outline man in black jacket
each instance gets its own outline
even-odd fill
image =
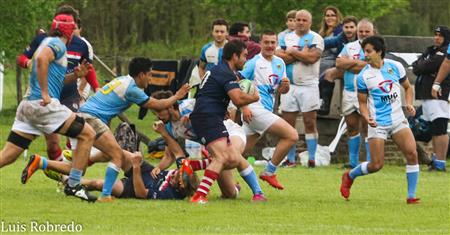
[[[447,132],[447,127],[450,116],[450,110],[448,100],[450,89],[450,80],[448,76],[440,85],[442,90],[442,94],[438,99],[434,99],[431,95],[431,90],[440,66],[445,58],[449,41],[449,29],[445,26],[437,26],[435,30],[434,41],[434,45],[428,47],[422,55],[413,64],[413,72],[418,76],[415,85],[415,98],[422,100],[423,115],[424,119],[431,122],[431,126],[433,150],[431,168],[440,171],[445,171],[445,162],[449,140]]]

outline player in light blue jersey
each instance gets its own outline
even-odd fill
[[[277,35],[278,41],[279,42],[280,40],[284,40],[284,38],[286,34],[294,31],[295,29],[295,18],[297,11],[298,10],[292,10],[286,13],[286,23],[285,23],[287,28],[283,31],[281,32]]]
[[[383,167],[384,161],[384,147],[386,139],[390,136],[405,156],[407,163],[406,167],[407,185],[407,204],[418,204],[420,199],[416,198],[416,190],[419,174],[419,170],[418,159],[414,137],[402,110],[401,95],[401,86],[405,89],[406,110],[410,116],[415,116],[415,110],[413,104],[413,91],[407,78],[405,70],[401,64],[395,61],[383,58],[386,50],[384,39],[378,36],[372,36],[365,39],[361,45],[364,51],[365,57],[368,64],[358,75],[358,96],[360,113],[369,125],[368,135],[371,154],[371,161],[361,163],[350,171],[346,171],[342,177],[342,182],[340,190],[343,197],[347,199],[350,195],[350,189],[353,182],[357,177],[377,172]]]
[[[96,139],[93,145],[107,156],[105,157],[110,161],[106,170],[105,180],[100,201],[111,201],[111,191],[118,174],[122,166],[122,155],[130,153],[121,149],[107,125],[111,119],[128,109],[132,104],[136,104],[144,108],[157,110],[164,109],[171,106],[178,100],[184,98],[190,87],[186,84],[173,96],[167,99],[161,100],[153,99],[147,96],[143,90],[148,86],[148,82],[151,75],[152,61],[147,58],[138,58],[132,58],[128,68],[129,75],[116,78],[107,84],[98,91],[81,106],[79,110],[79,115],[83,117],[94,129],[96,133]]]
[[[317,115],[316,110],[320,109],[319,78],[320,57],[324,47],[324,42],[322,37],[318,34],[310,30],[312,23],[312,14],[306,10],[301,10],[296,13],[296,31],[286,34],[285,38],[280,40],[279,48],[276,52],[276,55],[282,58],[287,66],[286,71],[287,77],[291,80],[291,85],[288,93],[281,95],[280,109],[283,111],[282,117],[290,124],[294,127],[297,119],[298,113],[302,111],[303,120],[305,128],[305,138],[309,156],[308,167],[315,167],[315,157],[318,141],[318,135],[316,123]],[[288,153],[288,161],[292,163],[296,162],[296,150],[294,145]]]
[[[202,47],[199,64],[199,72],[200,78],[203,78],[204,74],[208,71],[215,65],[216,65],[221,61],[223,48],[227,41],[226,39],[228,35],[228,24],[225,20],[221,19],[216,19],[212,24],[212,34],[214,41],[208,43]]]
[[[284,94],[288,92],[289,88],[289,80],[286,76],[286,68],[283,60],[274,55],[277,44],[277,35],[272,31],[264,31],[261,35],[260,46],[261,44],[261,53],[257,55],[252,59],[246,62],[244,69],[240,72],[243,77],[253,81],[259,92],[260,96],[259,102],[252,103],[247,106],[242,107],[243,125],[247,137],[246,152],[250,151],[258,141],[260,137],[267,133],[274,135],[280,138],[272,158],[266,168],[259,177],[274,187],[281,190],[284,188],[278,181],[275,173],[276,169],[291,148],[298,140],[298,133],[291,125],[273,113],[274,105],[274,96],[275,92]]]
[[[346,44],[336,59],[336,68],[344,70],[344,88],[342,100],[342,114],[344,115],[347,126],[349,155],[349,168],[355,168],[359,163],[359,157],[361,137],[360,133],[362,133],[363,137],[367,137],[367,124],[358,112],[359,105],[357,97],[356,84],[358,74],[367,64],[364,58],[364,52],[361,46],[362,41],[366,38],[374,35],[374,27],[372,23],[366,19],[362,19],[357,25],[357,34],[358,40]],[[370,161],[370,153],[367,138],[365,138],[366,154],[366,161]]]
[[[17,109],[16,117],[6,144],[0,154],[0,168],[15,161],[37,136],[43,133],[47,134],[58,133],[77,139],[79,143],[74,152],[74,161],[70,170],[68,182],[64,189],[66,195],[74,196],[87,201],[95,201],[96,197],[89,194],[80,183],[82,174],[85,169],[88,158],[88,150],[92,145],[94,138],[94,132],[90,126],[85,124],[84,120],[62,105],[59,100],[61,91],[64,83],[70,83],[80,76],[84,76],[87,72],[87,67],[84,65],[77,69],[73,73],[66,75],[67,60],[66,51],[66,46],[72,38],[73,32],[76,26],[72,15],[58,14],[53,20],[49,37],[43,40],[36,51],[34,57],[29,81],[30,85],[29,91]],[[27,170],[23,171],[21,182],[25,183],[34,171],[40,167],[45,168],[48,162],[44,159],[40,161],[34,161],[27,165]],[[29,158],[34,159],[35,154]]]

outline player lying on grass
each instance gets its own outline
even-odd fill
[[[170,108],[154,112],[161,122],[155,123],[154,130],[160,134],[164,139],[168,146],[166,147],[165,154],[161,161],[154,169],[152,173],[154,176],[160,171],[168,168],[175,160],[179,166],[186,155],[176,140],[189,140],[201,143],[199,139],[193,130],[189,117],[194,107],[195,103],[195,99],[187,99],[177,102]],[[233,177],[232,170],[223,170],[219,176],[218,183],[222,193],[222,198],[236,198],[240,189]],[[242,128],[231,120],[228,119],[223,122],[230,135],[230,139],[233,145],[239,152],[243,153],[246,142],[245,134]],[[171,91],[159,91],[152,94],[152,98],[161,99],[165,99],[172,96]],[[202,169],[206,169],[209,164],[209,161],[201,165]]]
[[[194,194],[199,182],[198,178],[194,172],[203,168],[197,166],[208,165],[209,160],[192,161],[192,167],[187,159],[183,161],[180,169],[159,171],[157,174],[152,174],[154,167],[147,162],[142,160],[142,156],[138,151],[130,155],[125,155],[123,162],[123,167],[125,174],[125,178],[115,181],[112,190],[112,195],[118,198],[158,199],[183,199]],[[23,171],[28,173],[30,176],[39,169],[45,170],[46,175],[50,178],[66,184],[68,179],[67,172],[67,168],[70,167],[70,162],[66,162],[47,160],[47,167],[43,163],[43,157],[36,155],[32,155],[28,164]],[[104,179],[85,179],[83,178],[80,183],[85,186],[87,190],[102,191],[104,183]],[[48,169],[54,170],[49,173]]]

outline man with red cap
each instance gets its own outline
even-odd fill
[[[96,73],[94,68],[91,64],[93,59],[93,55],[92,51],[89,47],[88,43],[79,36],[74,34],[67,46],[67,54],[68,64],[66,73],[69,74],[73,72],[75,68],[85,61],[89,64],[89,71],[84,77],[95,91],[99,86],[96,77]],[[65,105],[74,112],[78,112],[79,104],[81,97],[77,88],[77,81],[75,80],[70,83],[64,84],[60,99],[61,104]],[[31,66],[33,56],[41,43],[48,35],[44,32],[38,34],[32,41],[22,54],[17,59],[17,64],[23,68],[30,68]],[[50,158],[56,160],[62,160],[62,151],[59,145],[60,141],[59,135],[55,134],[48,135],[45,135],[47,146],[47,153]],[[55,16],[60,14],[71,15],[75,22],[78,30],[81,26],[78,11],[69,5],[62,5],[56,11]]]
[[[67,60],[66,46],[70,41],[76,25],[72,15],[58,14],[53,20],[49,36],[42,41],[34,54],[29,81],[29,90],[18,106],[15,119],[6,143],[0,153],[0,168],[14,162],[31,143],[35,138],[43,133],[48,134],[58,133],[77,139],[78,143],[74,153],[73,161],[67,184],[64,190],[66,195],[74,196],[84,200],[94,202],[97,198],[89,194],[80,183],[83,172],[87,164],[89,150],[92,146],[95,135],[94,129],[85,122],[83,118],[79,117],[59,101],[63,85],[85,75],[87,71],[86,65],[79,66],[73,73],[66,75],[68,61]],[[43,158],[42,166],[46,167],[47,163]],[[21,177],[27,177],[26,173]]]

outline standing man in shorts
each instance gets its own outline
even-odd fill
[[[361,115],[369,124],[368,135],[371,154],[371,161],[361,163],[350,171],[346,171],[343,175],[340,191],[342,196],[347,200],[350,195],[350,189],[353,182],[357,177],[377,172],[384,166],[384,147],[386,139],[390,136],[405,156],[407,164],[406,166],[407,186],[407,204],[418,204],[420,199],[416,198],[416,188],[419,176],[419,166],[415,140],[407,121],[403,113],[401,99],[401,86],[405,89],[406,110],[409,115],[415,116],[415,109],[413,105],[413,89],[410,85],[405,70],[402,65],[398,62],[384,58],[386,50],[384,39],[378,36],[372,36],[367,38],[363,41],[361,46],[364,51],[366,60],[368,64],[359,74],[357,80],[358,85],[357,89],[358,93],[359,107]]]
[[[430,170],[446,171],[446,162],[449,140],[447,132],[448,121],[450,117],[450,105],[448,101],[450,90],[450,81],[449,77],[435,85],[441,88],[441,95],[436,99],[431,95],[432,88],[435,82],[436,75],[439,71],[441,65],[445,59],[448,48],[450,34],[447,26],[436,26],[434,34],[434,45],[428,47],[413,65],[413,72],[418,75],[418,79],[416,79],[415,90],[416,99],[422,99],[422,104],[423,116],[425,120],[431,122],[431,129],[433,150],[432,161],[430,164]]]
[[[320,57],[324,47],[324,42],[322,37],[318,34],[310,30],[312,23],[312,16],[310,12],[306,10],[301,10],[296,13],[296,31],[286,34],[284,40],[280,38],[280,49],[277,50],[276,55],[282,58],[287,65],[287,75],[290,80],[291,84],[288,94],[281,95],[281,102],[280,107],[283,112],[282,117],[295,128],[296,120],[299,112],[302,112],[303,120],[305,128],[305,136],[307,148],[309,156],[308,167],[315,167],[315,157],[318,141],[318,134],[316,124],[317,115],[316,111],[320,106],[319,89],[318,85],[319,81]],[[288,154],[288,161],[295,164],[296,156],[296,146],[294,145],[290,150]]]
[[[204,176],[201,181],[200,185],[190,202],[203,204],[207,202],[207,196],[213,183],[217,180],[222,170],[237,168],[243,178],[252,190],[253,196],[252,201],[264,201],[266,200],[260,187],[255,173],[252,167],[243,157],[230,141],[229,134],[223,122],[226,114],[227,107],[231,99],[238,107],[250,104],[259,100],[259,96],[257,91],[253,94],[247,94],[241,91],[238,82],[239,77],[237,71],[242,69],[246,60],[247,52],[245,43],[239,40],[234,40],[227,43],[224,48],[222,62],[212,68],[204,77],[197,94],[197,98],[194,109],[190,117],[193,129],[198,136],[203,145],[205,145],[212,154],[212,161],[205,171]]]
[[[68,179],[68,183],[64,189],[65,194],[77,197],[87,201],[95,201],[96,197],[89,194],[80,183],[82,174],[87,164],[90,149],[93,143],[95,134],[90,125],[85,124],[85,120],[76,115],[65,106],[60,104],[59,100],[62,88],[64,83],[73,80],[87,72],[85,66],[80,70],[76,70],[66,78],[67,61],[66,52],[66,46],[72,38],[73,31],[76,27],[74,19],[72,15],[61,14],[56,16],[53,20],[51,28],[50,37],[45,38],[36,50],[35,57],[32,64],[32,71],[30,75],[30,88],[28,93],[19,105],[14,123],[6,144],[0,153],[0,168],[15,161],[25,149],[27,149],[34,138],[44,133],[48,134],[59,133],[78,140],[78,145],[74,152],[73,162]],[[46,165],[45,161],[42,165]]]
[[[291,125],[273,113],[273,105],[275,91],[283,94],[287,93],[289,89],[289,80],[286,76],[286,67],[282,59],[274,55],[277,45],[277,35],[272,31],[266,30],[261,35],[261,53],[257,55],[252,59],[246,62],[244,69],[239,73],[245,78],[253,81],[260,94],[260,100],[242,108],[243,118],[243,125],[247,138],[246,151],[251,150],[258,141],[260,137],[267,133],[277,136],[279,139],[272,158],[259,178],[267,182],[273,187],[282,190],[284,187],[278,182],[275,172],[278,166],[291,148],[298,140],[298,133]]]
[[[363,19],[357,23],[357,32],[358,40],[346,44],[336,59],[336,68],[344,70],[344,88],[342,100],[342,114],[344,115],[347,126],[349,155],[349,163],[348,167],[352,169],[359,164],[359,156],[361,137],[360,132],[362,132],[364,137],[367,137],[367,124],[358,112],[359,110],[359,105],[357,95],[357,78],[358,74],[367,64],[364,56],[364,52],[361,46],[362,41],[366,38],[374,35],[374,27],[372,23],[366,19]],[[365,138],[366,153],[366,160],[370,162],[370,153],[367,138]]]

